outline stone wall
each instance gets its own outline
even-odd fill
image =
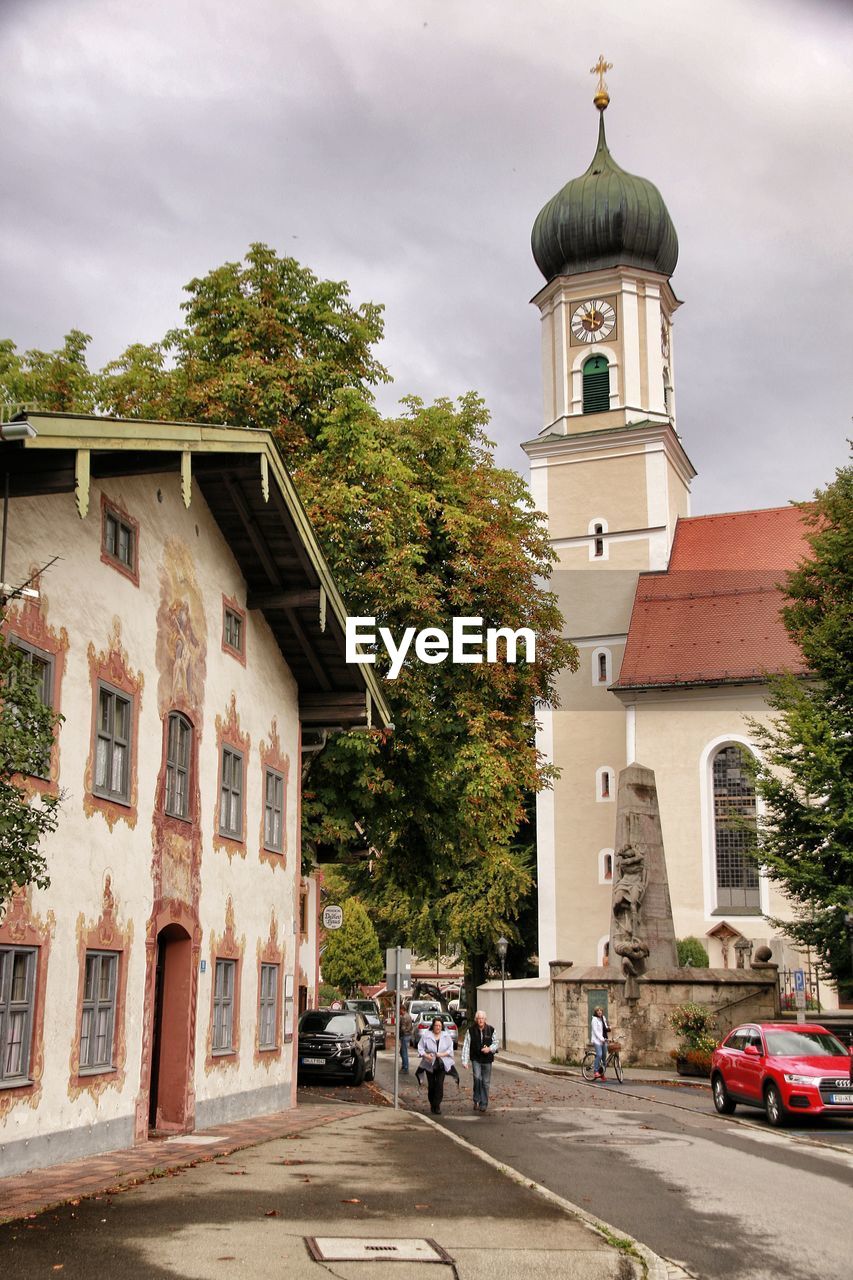
[[[672,1069],[670,1050],[676,1048],[677,1036],[669,1024],[669,1016],[674,1007],[689,1001],[713,1009],[716,1015],[715,1032],[721,1038],[734,1026],[745,1021],[768,1021],[778,1016],[778,990],[775,966],[764,969],[686,969],[658,970],[639,979],[639,1000],[625,1000],[625,978],[608,966],[576,972],[569,966],[556,963],[551,966],[553,1057],[577,1063],[582,1057],[589,1039],[589,1017],[595,1004],[602,1004],[623,1048],[621,1053],[626,1065]]]

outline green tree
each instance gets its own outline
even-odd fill
[[[92,338],[75,328],[65,338],[62,347],[51,353],[33,349],[19,355],[14,343],[8,339],[0,341],[0,404],[8,413],[24,405],[35,405],[47,411],[92,413],[97,407],[96,377],[88,369],[85,350]]]
[[[709,956],[706,948],[698,938],[689,936],[683,939],[677,940],[676,947],[678,964],[682,967],[709,968]]]
[[[853,988],[850,941],[844,917],[853,910],[853,611],[853,466],[847,465],[812,503],[801,506],[811,553],[787,578],[783,622],[805,658],[811,678],[801,679],[787,673],[771,680],[770,705],[774,714],[769,726],[751,725],[763,757],[756,767],[756,789],[764,804],[757,855],[769,876],[778,883],[796,907],[796,920],[772,922],[800,945],[813,948],[825,977]]]
[[[495,466],[485,406],[476,395],[429,405],[411,398],[394,419],[379,415],[370,389],[388,376],[372,352],[383,331],[380,307],[351,304],[345,284],[320,281],[304,267],[256,243],[241,263],[229,263],[188,284],[184,323],[151,346],[132,345],[119,359],[81,382],[81,408],[88,408],[91,384],[100,410],[117,414],[212,421],[271,429],[294,476],[351,613],[372,616],[398,637],[407,626],[450,628],[452,616],[482,617],[484,627],[532,628],[537,637],[536,662],[433,666],[409,659],[397,680],[385,682],[396,730],[336,735],[310,763],[302,810],[306,845],[352,856],[356,822],[374,852],[347,872],[352,891],[370,902],[380,929],[428,954],[448,938],[472,955],[489,955],[499,934],[520,942],[516,921],[533,894],[527,815],[531,795],[551,782],[551,769],[535,752],[535,708],[556,701],[555,676],[578,661],[573,647],[562,639],[562,618],[554,597],[543,586],[553,564],[545,527],[520,476]],[[13,361],[8,378],[19,398],[39,388],[21,385],[21,370]]]
[[[321,966],[324,981],[350,994],[354,993],[361,984],[369,985],[379,982],[385,973],[376,933],[365,908],[357,898],[351,897],[342,902],[343,922],[340,928],[327,933],[325,948],[322,954]]]
[[[49,883],[46,860],[41,846],[44,837],[56,829],[60,797],[40,793],[27,782],[29,778],[46,776],[48,770],[55,726],[60,717],[42,701],[42,676],[29,655],[0,635],[0,698],[3,704],[0,719],[0,910],[16,888],[32,884],[44,889]]]

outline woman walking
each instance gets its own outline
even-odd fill
[[[485,1012],[481,1010],[476,1012],[473,1024],[466,1033],[462,1053],[462,1065],[467,1070],[470,1064],[473,1075],[473,1101],[474,1111],[485,1113],[488,1107],[490,1083],[493,1060],[498,1048],[495,1030],[487,1021]]]
[[[418,1046],[418,1052],[422,1066],[426,1070],[428,1079],[428,1095],[432,1114],[440,1114],[446,1073],[452,1073],[458,1077],[455,1068],[452,1036],[444,1028],[444,1024],[441,1018],[435,1018],[429,1029],[422,1033]]]

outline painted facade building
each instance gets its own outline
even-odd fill
[[[62,715],[46,777],[26,780],[30,788],[63,795],[59,828],[46,842],[51,888],[18,892],[0,921],[0,1166],[8,1173],[146,1141],[150,1133],[179,1133],[295,1104],[294,1011],[316,998],[318,885],[300,876],[300,736],[311,731],[386,722],[387,711],[369,668],[344,663],[345,609],[299,501],[268,432],[32,414],[5,427],[0,452],[9,481],[4,577],[13,587],[32,579],[36,596],[11,597],[3,630],[44,672],[45,696]]]
[[[534,224],[531,249],[546,282],[534,299],[542,317],[543,428],[526,444],[534,502],[546,515],[557,560],[553,582],[581,667],[559,681],[560,707],[540,713],[539,747],[562,771],[554,787],[538,796],[539,961],[543,978],[557,960],[583,967],[607,964],[615,836],[616,782],[620,769],[635,761],[656,770],[676,937],[696,936],[706,945],[712,966],[734,966],[737,940],[770,945],[775,963],[795,969],[804,961],[768,923],[764,914],[784,916],[791,907],[743,856],[742,819],[754,820],[756,804],[743,755],[755,750],[749,720],[767,721],[767,672],[803,669],[781,623],[778,584],[806,551],[799,511],[786,509],[690,518],[690,492],[695,473],[677,428],[674,369],[676,233],[663,199],[652,183],[621,170],[609,152],[604,125],[607,89],[599,89],[599,142],[587,172],[569,182],[541,211]]]

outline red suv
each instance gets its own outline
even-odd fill
[[[783,1125],[793,1113],[853,1115],[853,1058],[840,1041],[824,1027],[814,1024],[764,1023],[742,1025],[733,1030],[713,1054],[711,1079],[714,1104],[720,1114],[731,1114],[738,1103],[765,1109],[769,1123],[777,1127]]]

